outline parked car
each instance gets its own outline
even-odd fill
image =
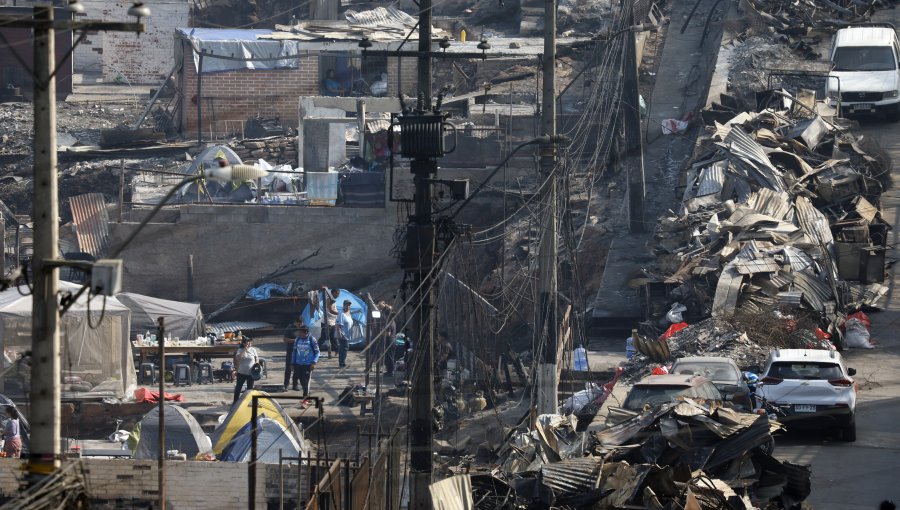
[[[757,393],[784,412],[779,421],[797,426],[832,427],[838,431],[845,442],[856,441],[855,405],[857,388],[852,376],[856,374],[855,368],[847,368],[840,353],[832,350],[777,349],[770,353],[766,363]]]
[[[836,32],[830,54],[834,67],[827,81],[827,94],[831,103],[836,104],[839,92],[843,112],[847,114],[874,113],[883,113],[892,121],[900,121],[900,49],[900,45],[895,28],[887,23],[867,23],[840,29]]]
[[[726,401],[730,401],[734,407],[743,410],[751,410],[750,390],[739,368],[732,359],[724,357],[685,357],[677,359],[670,370],[670,373],[680,375],[699,375],[711,380]]]
[[[678,401],[679,397],[686,397],[706,402],[715,402],[721,405],[723,401],[722,396],[711,380],[701,376],[689,375],[665,374],[667,375],[654,375],[643,378],[631,388],[622,406],[626,410],[637,412],[643,411],[645,405],[654,406]]]

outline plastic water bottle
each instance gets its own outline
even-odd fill
[[[637,333],[636,330],[632,330],[632,335],[626,339],[626,358],[631,359],[634,355],[635,351],[634,344],[634,337]]]
[[[584,347],[580,346],[574,350],[573,363],[574,361],[574,371],[588,371],[588,364],[587,360],[586,351]]]

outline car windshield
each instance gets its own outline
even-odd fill
[[[835,50],[833,60],[835,65],[834,71],[890,71],[896,69],[896,61],[892,50],[890,46],[867,47],[861,47],[852,46],[848,47],[840,47]]]
[[[637,385],[632,388],[622,406],[626,409],[636,411],[641,411],[645,403],[655,406],[675,401],[678,396],[686,395],[690,388],[683,386],[645,385]]]
[[[788,362],[776,362],[770,367],[767,376],[784,379],[819,380],[830,380],[842,378],[843,374],[840,365],[833,363]]]
[[[699,375],[716,382],[729,382],[734,383],[740,379],[740,375],[736,369],[728,363],[718,362],[697,362],[693,361],[683,362],[675,362],[671,373],[687,375]]]

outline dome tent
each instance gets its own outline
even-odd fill
[[[166,404],[165,409],[164,421],[165,433],[165,451],[176,450],[187,455],[187,459],[194,459],[198,454],[211,453],[211,443],[194,417],[184,409],[176,405]],[[157,459],[159,451],[159,407],[155,406],[152,410],[145,414],[134,433],[139,433],[137,445],[134,452],[134,459]]]
[[[222,455],[226,447],[252,419],[252,395],[269,396],[265,392],[254,390],[244,391],[238,401],[234,404],[221,425],[216,429],[211,437],[214,453],[218,456]],[[280,405],[275,400],[268,398],[259,398],[257,404],[257,418],[266,417],[277,422],[286,429],[299,445],[301,450],[305,450],[305,444],[301,431]]]
[[[276,420],[261,416],[257,421],[257,463],[279,464],[279,451],[282,457],[299,457],[302,452],[300,444],[285,427]],[[250,462],[252,439],[251,423],[247,422],[233,437],[223,451],[220,460],[230,462]]]

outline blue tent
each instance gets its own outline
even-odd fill
[[[345,300],[351,301],[351,315],[354,320],[354,324],[351,333],[351,345],[365,342],[365,329],[367,321],[367,305],[363,299],[344,289],[339,289],[339,295],[336,301],[339,311],[343,305],[342,305]],[[320,306],[315,309],[308,303],[302,313],[301,317],[305,325],[310,328],[311,332],[317,339],[319,335],[322,321],[324,317],[323,305],[320,302]]]
[[[279,450],[283,457],[300,457],[301,447],[296,438],[275,420],[263,416],[258,418],[257,433],[257,463],[277,464],[279,460]],[[247,423],[232,439],[223,451],[220,460],[228,462],[248,462],[250,458],[252,439],[251,423]]]

